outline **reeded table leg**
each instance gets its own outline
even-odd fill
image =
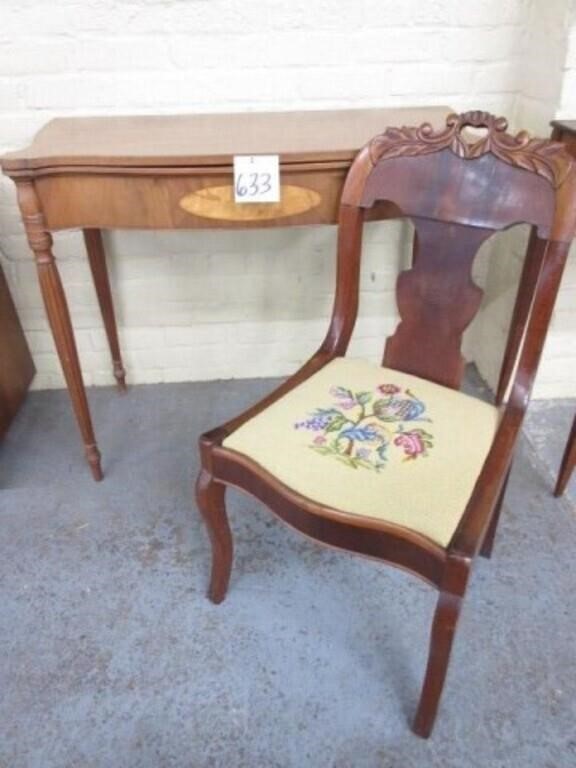
[[[58,269],[52,251],[52,237],[46,226],[44,218],[33,182],[26,180],[17,183],[18,201],[29,244],[35,256],[41,289],[48,318],[77,421],[82,435],[86,457],[95,480],[100,481],[103,477],[100,460],[100,455],[95,438],[83,381],[69,312]]]
[[[97,229],[84,229],[83,233],[90,266],[107,337],[113,364],[113,373],[120,391],[126,391],[125,373],[120,352],[114,308],[106,261],[106,256],[102,239],[101,231]]]

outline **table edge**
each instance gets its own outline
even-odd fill
[[[95,174],[100,169],[120,168],[125,169],[139,168],[194,167],[220,166],[227,167],[231,165],[235,153],[137,155],[75,154],[38,154],[34,147],[41,135],[58,121],[82,121],[100,117],[114,119],[180,118],[211,117],[220,119],[240,115],[251,115],[261,117],[286,114],[300,114],[307,115],[320,114],[396,112],[422,111],[423,115],[427,112],[447,115],[453,110],[447,105],[408,105],[400,106],[361,107],[348,109],[282,110],[272,112],[200,113],[189,115],[122,115],[70,117],[52,118],[36,132],[29,145],[21,149],[5,153],[0,159],[0,166],[4,174],[11,176],[35,176],[39,171],[57,170],[64,166],[71,168],[77,166],[94,169]],[[362,146],[351,146],[338,149],[307,150],[282,153],[274,153],[272,149],[266,150],[273,154],[280,154],[280,163],[285,164],[308,162],[351,162]],[[381,131],[388,127],[383,123]]]

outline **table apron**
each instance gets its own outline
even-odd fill
[[[36,178],[35,183],[48,230],[73,228],[144,229],[256,228],[315,224],[331,224],[337,221],[339,201],[347,169],[286,170],[281,172],[281,203],[233,203],[233,176],[229,169],[217,173],[185,175],[181,173],[156,175],[109,174],[67,172]]]

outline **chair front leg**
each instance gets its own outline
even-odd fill
[[[449,583],[455,581],[458,587],[455,592],[442,589],[439,596],[431,631],[428,662],[423,686],[417,711],[413,725],[413,732],[423,738],[428,738],[432,731],[436,717],[448,667],[452,646],[468,576],[469,564],[463,563],[463,568],[459,568],[448,575],[445,581]]]
[[[225,505],[225,485],[214,480],[213,476],[206,470],[202,468],[196,483],[196,496],[197,504],[207,527],[211,542],[212,550],[212,559],[211,578],[207,597],[216,604],[223,602],[227,592],[230,576],[233,557],[233,542]]]

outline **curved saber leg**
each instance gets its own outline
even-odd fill
[[[196,498],[198,506],[208,530],[212,547],[212,568],[208,596],[211,601],[217,604],[223,601],[226,595],[230,578],[233,555],[233,542],[225,506],[225,485],[216,482],[206,470],[201,470],[196,483]]]

